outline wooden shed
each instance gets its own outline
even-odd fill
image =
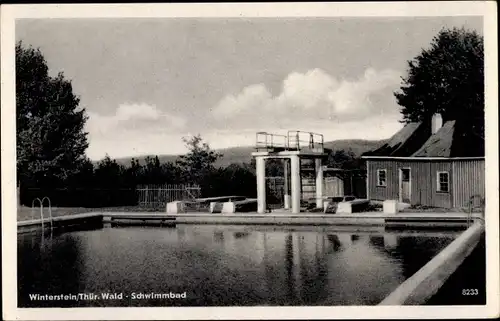
[[[471,196],[477,196],[484,199],[485,191],[484,139],[466,134],[465,127],[454,121],[447,121],[443,126],[434,118],[429,127],[422,123],[409,123],[391,138],[385,145],[372,152],[367,153],[362,157],[366,160],[367,174],[367,198],[373,200],[395,200],[413,205],[448,208],[462,208],[468,206]]]

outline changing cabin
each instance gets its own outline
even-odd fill
[[[472,134],[464,121],[449,120],[443,124],[441,115],[435,114],[430,122],[418,122],[408,123],[385,144],[376,150],[364,154],[362,158],[366,160],[367,176],[367,198],[375,201],[394,200],[412,205],[447,208],[461,208],[468,207],[472,196],[483,201],[485,193],[485,176],[484,139],[478,135]]]

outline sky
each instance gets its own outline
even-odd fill
[[[88,133],[89,145],[87,156],[96,161],[107,154],[114,158],[147,155],[179,154],[187,151],[181,138],[199,134],[214,148],[255,145],[255,132],[266,131],[283,134],[290,130],[312,131],[323,134],[326,141],[341,139],[386,139],[402,127],[400,111],[393,94],[401,85],[401,78],[406,76],[407,62],[429,46],[434,36],[444,27],[464,27],[482,33],[482,17],[417,17],[304,18],[205,18],[21,19],[16,22],[16,40],[41,49],[52,75],[62,72],[72,83],[74,93],[80,97],[80,106],[86,109],[89,118],[85,128]]]

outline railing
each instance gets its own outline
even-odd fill
[[[53,228],[53,220],[51,208],[51,203],[50,198],[46,197],[41,198],[43,199],[37,198],[33,199],[32,204],[32,220],[34,220],[35,212],[35,205],[37,200],[40,205],[40,216],[42,228],[42,232],[44,229],[44,222],[45,220],[43,212],[44,212],[44,207],[43,205],[46,199],[48,203],[48,206],[49,220],[51,231]]]
[[[297,131],[288,131],[286,136],[284,135],[280,135],[264,132],[258,132],[256,135],[256,150],[289,150],[296,151],[305,150],[322,153],[324,152],[324,146],[323,135],[311,132]]]
[[[264,132],[258,132],[256,135],[256,148],[257,150],[264,149],[277,149],[275,148],[281,149],[288,150],[288,141],[287,136],[283,135],[278,135],[270,133]]]
[[[480,195],[472,195],[469,200],[468,206],[467,221],[467,227],[469,227],[471,222],[473,222],[472,215],[475,209],[479,209],[481,210],[482,218],[480,219],[484,219],[485,202],[484,198]]]
[[[323,135],[311,132],[297,131],[288,131],[287,135],[288,139],[288,144],[289,148],[296,150],[301,150],[308,149],[312,151],[323,152],[324,150],[324,146]]]

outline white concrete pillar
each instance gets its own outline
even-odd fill
[[[398,212],[398,202],[395,200],[385,200],[383,203],[383,210],[384,214],[397,214]]]
[[[299,157],[294,155],[295,156],[291,156],[291,193],[292,213],[296,213],[296,214],[300,213],[301,184],[300,171],[300,161]]]
[[[235,202],[223,202],[222,205],[221,213],[235,213],[236,211],[236,206]]]
[[[167,203],[166,208],[166,213],[168,214],[172,214],[185,213],[186,211],[184,202],[180,201],[173,201],[175,202],[171,202]]]
[[[316,182],[316,208],[322,209],[323,207],[323,188],[324,184],[323,173],[322,158],[317,158],[319,159],[315,159]]]
[[[285,158],[284,160],[283,158],[284,168],[284,209],[290,209],[290,198],[289,175],[289,160]]]
[[[256,166],[257,188],[257,205],[258,213],[262,214],[266,213],[266,190],[265,167],[265,158],[261,157],[256,157]]]
[[[220,202],[210,202],[210,206],[209,211],[211,213],[220,213],[222,209],[222,203]]]

